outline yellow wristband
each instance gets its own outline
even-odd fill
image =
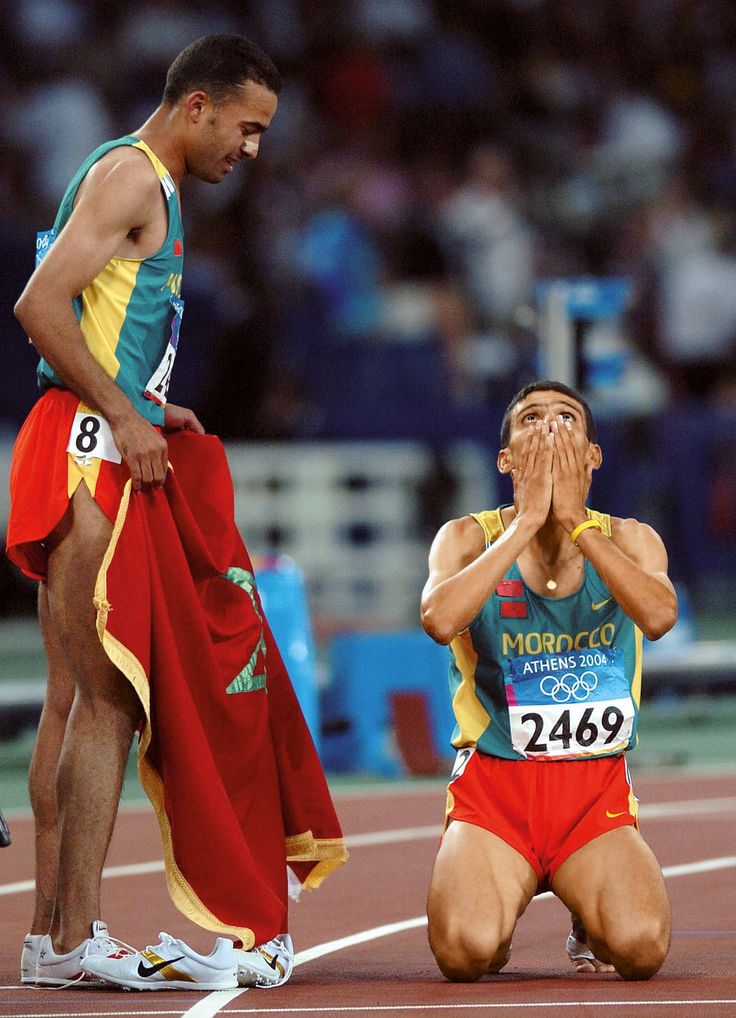
[[[597,528],[602,534],[604,531],[603,525],[600,521],[593,519],[588,519],[577,526],[570,534],[570,539],[573,544],[577,546],[577,540],[583,531],[590,528]]]

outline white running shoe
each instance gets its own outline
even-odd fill
[[[144,991],[170,989],[200,991],[208,991],[237,988],[238,984],[236,974],[238,965],[232,940],[217,938],[212,954],[205,956],[199,954],[182,941],[161,931],[159,944],[121,957],[90,955],[82,963],[84,971],[91,976],[116,986]]]
[[[21,956],[20,966],[21,972],[21,984],[35,984],[37,975],[36,970],[40,949],[40,945],[44,935],[34,935],[29,933],[25,936]]]
[[[91,936],[85,940],[73,951],[60,955],[55,952],[50,934],[42,936],[38,945],[38,956],[36,961],[34,978],[22,981],[34,982],[41,986],[65,987],[80,984],[84,986],[99,986],[100,982],[83,969],[83,960],[93,956],[118,958],[132,953],[133,949],[127,945],[110,937],[107,925],[101,921],[96,921],[91,924]],[[23,956],[21,963],[23,979]],[[24,956],[27,951],[24,944]]]
[[[294,951],[291,937],[287,934],[281,934],[268,942],[249,951],[235,949],[238,963],[237,977],[239,986],[263,988],[273,988],[283,985],[290,977],[294,964]]]

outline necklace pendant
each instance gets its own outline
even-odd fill
[[[546,588],[552,592],[556,590],[558,585],[556,581],[550,578],[546,582]]]

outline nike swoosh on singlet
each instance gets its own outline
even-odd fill
[[[148,966],[142,960],[139,964],[138,969],[138,974],[142,977],[148,977],[156,973],[169,965],[184,959],[184,955],[180,957],[162,961],[152,966]]]
[[[611,811],[606,810],[606,816],[609,818],[616,818],[622,815],[627,812],[626,810],[614,813],[609,812]]]
[[[593,602],[591,605],[593,611],[597,611],[608,603],[613,598],[609,596],[608,598],[600,602]]]

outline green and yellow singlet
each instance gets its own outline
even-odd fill
[[[451,641],[450,689],[457,724],[452,739],[453,747],[474,746],[486,754],[511,759],[559,760],[618,754],[636,745],[641,681],[642,633],[618,605],[590,562],[585,558],[583,583],[575,593],[563,598],[548,598],[529,589],[515,562],[465,631]],[[471,514],[483,529],[488,547],[504,532],[500,509]],[[611,536],[611,517],[588,509],[588,516],[601,522],[607,535]]]
[[[178,195],[171,175],[145,142],[133,136],[126,136],[104,144],[91,153],[71,181],[64,195],[52,230],[38,233],[36,263],[40,262],[71,216],[75,196],[89,169],[105,154],[116,147],[131,146],[143,152],[150,161],[159,179],[168,209],[168,227],[165,240],[158,252],[143,260],[113,257],[84,291],[72,301],[89,352],[126,394],[137,411],[154,425],[163,425],[164,407],[178,342],[183,305],[180,295],[183,265],[183,227]],[[38,383],[42,389],[65,386],[47,362],[41,358],[37,371]]]

